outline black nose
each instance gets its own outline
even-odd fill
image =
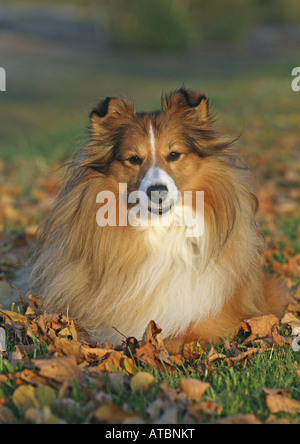
[[[153,185],[147,188],[147,195],[150,200],[154,203],[158,204],[166,199],[166,198],[168,194],[168,189],[165,185],[161,184],[157,184],[159,185]]]

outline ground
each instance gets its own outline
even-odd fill
[[[299,373],[300,369],[300,353],[292,344],[300,324],[300,163],[299,94],[291,90],[291,70],[297,63],[297,49],[290,48],[263,51],[256,48],[205,48],[194,53],[182,55],[109,52],[95,48],[88,52],[84,46],[72,46],[67,42],[60,44],[54,40],[7,33],[0,37],[0,49],[9,75],[8,92],[1,95],[0,228],[0,327],[5,329],[8,350],[0,358],[0,422],[27,423],[137,422],[164,423],[240,422],[299,423],[300,403]],[[101,97],[112,94],[124,94],[136,101],[138,109],[151,109],[159,106],[161,92],[180,87],[183,82],[187,88],[202,90],[210,96],[222,130],[230,136],[241,136],[236,145],[256,178],[261,229],[266,239],[264,263],[266,273],[281,276],[289,288],[291,300],[285,318],[266,317],[253,322],[245,320],[238,335],[215,348],[205,349],[199,343],[187,344],[182,355],[167,356],[156,325],[149,324],[144,338],[126,340],[121,348],[110,344],[83,343],[72,321],[57,314],[44,314],[33,296],[25,301],[27,270],[25,265],[29,247],[34,244],[36,226],[51,204],[59,189],[65,166],[74,150],[82,141],[90,107]]]

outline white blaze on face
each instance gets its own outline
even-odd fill
[[[160,168],[155,165],[156,161],[156,149],[155,136],[152,124],[150,121],[149,136],[152,159],[152,165],[149,169],[142,180],[140,185],[139,192],[147,194],[149,188],[155,186],[165,186],[167,189],[167,197],[164,199],[163,206],[166,210],[171,208],[176,202],[178,198],[179,193],[172,177],[167,174],[164,170]],[[158,210],[160,205],[154,201],[149,202],[149,208],[151,207],[152,210]]]
[[[153,161],[153,165],[155,162],[155,157],[156,159],[155,152],[155,137],[152,124],[150,121],[150,130],[149,128],[150,142],[151,152]]]

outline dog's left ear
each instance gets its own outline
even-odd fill
[[[195,117],[201,121],[199,122],[205,123],[209,123],[209,102],[207,98],[204,94],[187,90],[184,88],[182,88],[162,98],[162,109],[164,110],[171,109],[175,111],[178,110],[178,111],[183,110],[187,112],[191,117]]]
[[[91,111],[90,116],[91,127],[94,129],[98,129],[107,122],[108,118],[123,119],[129,116],[134,115],[136,111],[134,105],[130,103],[126,100],[121,98],[115,97],[108,97],[103,100]]]

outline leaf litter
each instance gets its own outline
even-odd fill
[[[169,355],[161,337],[161,330],[154,320],[150,321],[141,340],[129,337],[120,345],[94,343],[81,331],[77,331],[75,322],[63,315],[44,313],[38,299],[30,295],[22,300],[24,314],[7,310],[0,310],[0,325],[9,337],[13,338],[16,344],[7,363],[15,368],[0,376],[0,387],[11,382],[15,388],[7,405],[5,398],[0,404],[0,422],[10,422],[15,419],[15,409],[21,421],[39,423],[64,423],[60,413],[69,408],[64,401],[66,396],[76,385],[89,401],[85,406],[79,409],[79,417],[84,412],[85,422],[102,423],[159,422],[163,418],[170,421],[181,416],[183,422],[226,421],[222,416],[222,406],[215,402],[202,399],[211,388],[208,382],[201,380],[203,375],[215,371],[214,366],[218,361],[229,367],[251,365],[251,360],[254,355],[271,351],[273,347],[291,347],[292,337],[283,336],[284,332],[290,332],[298,327],[299,321],[295,311],[288,311],[281,320],[272,315],[245,320],[241,327],[240,334],[248,336],[242,342],[225,340],[222,353],[213,345],[207,349],[197,342],[185,344],[181,354]],[[112,395],[106,392],[108,386],[115,394],[129,389],[136,397],[140,394],[147,396],[155,391],[156,395],[143,416],[132,411],[128,405],[116,406]],[[265,402],[271,416],[279,413],[292,414],[300,412],[300,403],[288,397],[288,393],[283,391],[271,392],[265,389]],[[184,371],[185,377],[180,377],[176,388],[170,386],[167,377],[159,384],[156,374],[175,376],[178,371]],[[261,421],[250,415],[226,418],[228,423],[257,423]],[[296,373],[299,377],[300,369],[296,368]]]

